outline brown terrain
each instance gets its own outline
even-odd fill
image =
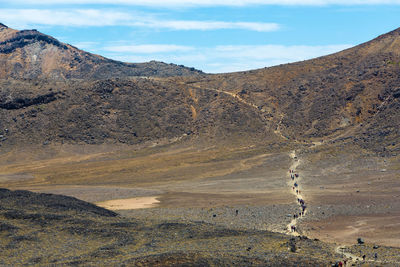
[[[152,247],[148,231],[164,223],[177,223],[178,231],[211,227],[229,232],[229,238],[216,235],[213,244],[205,242],[202,235],[189,242],[199,250],[182,248],[188,256],[178,259],[183,264],[195,254],[211,265],[230,264],[235,246],[229,247],[228,242],[239,243],[251,236],[253,241],[270,232],[299,235],[296,242],[307,236],[316,252],[316,239],[323,241],[323,256],[304,261],[304,267],[311,262],[323,266],[347,255],[355,259],[365,252],[368,263],[396,266],[400,261],[400,120],[400,29],[345,51],[311,60],[262,69],[236,73],[209,75],[193,69],[159,62],[136,64],[122,63],[87,53],[34,30],[17,31],[0,24],[0,187],[72,196],[115,211],[126,220],[137,220],[142,230],[136,233],[145,236],[150,245],[136,245],[138,253],[121,252],[128,264],[138,264],[139,256],[150,265],[152,260],[172,264],[171,259],[177,260],[176,251],[159,242]],[[291,167],[296,169],[301,197],[308,203],[305,216],[293,219],[299,208],[288,172]],[[259,253],[266,247],[258,247],[250,257],[238,260],[238,265],[266,265]],[[207,254],[204,249],[215,245],[225,247],[222,253],[226,261],[216,262],[217,254]],[[294,253],[278,257],[293,263],[292,256],[305,257]],[[109,223],[103,218],[91,218],[97,225]],[[365,239],[366,244],[354,246],[358,237]],[[296,225],[298,233],[290,233],[289,225]],[[271,260],[271,265],[290,264]],[[347,254],[337,253],[343,245]],[[89,263],[96,257],[82,257]],[[374,259],[373,254],[378,251],[380,259]],[[161,233],[173,233],[163,227]],[[73,258],[61,261],[71,263]]]

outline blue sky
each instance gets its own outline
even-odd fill
[[[88,0],[20,0],[6,1],[0,0],[0,22],[17,29],[25,29],[34,28],[84,50],[118,60],[129,62],[141,62],[156,60],[189,66],[211,73],[247,70],[307,59],[335,52],[369,40],[379,35],[400,27],[400,0],[305,0],[203,0],[102,0],[98,1]]]

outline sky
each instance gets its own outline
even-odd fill
[[[143,62],[154,60],[194,67],[209,73],[218,73],[248,70],[308,59],[336,52],[369,40],[400,27],[400,0],[233,0],[82,0],[18,0],[6,1],[0,0],[0,22],[14,29],[35,29],[84,50],[110,58],[126,62]]]

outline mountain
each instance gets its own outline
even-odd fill
[[[385,154],[399,154],[400,120],[400,28],[361,45],[330,55],[310,60],[250,71],[226,74],[202,75],[195,71],[168,65],[166,71],[157,63],[144,63],[144,65],[120,63],[81,51],[36,31],[15,31],[3,26],[0,31],[0,57],[3,64],[0,83],[0,121],[3,144],[32,143],[119,143],[136,144],[176,140],[184,138],[190,141],[199,137],[208,140],[243,140],[248,143],[263,142],[307,143],[312,141],[343,142]],[[151,78],[136,78],[157,73],[161,76],[178,75],[176,68],[180,70],[180,77]],[[155,64],[151,71],[150,64]]]
[[[399,152],[400,118],[400,28],[370,41],[352,48],[330,55],[310,60],[263,69],[244,72],[210,76],[199,79],[188,79],[188,84],[201,88],[213,88],[239,95],[242,99],[255,105],[259,108],[259,114],[272,121],[275,129],[290,140],[294,141],[311,140],[340,141],[344,140],[383,153],[387,150]]]
[[[153,61],[146,63],[130,64],[112,60],[80,50],[70,45],[63,43],[52,37],[39,32],[36,30],[26,30],[18,31],[1,24],[0,27],[0,78],[32,79],[37,78],[66,79],[76,78],[79,79],[100,79],[120,77],[139,76],[155,76],[160,77],[175,76],[198,75],[203,73],[194,69],[176,65]]]

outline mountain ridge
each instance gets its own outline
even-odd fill
[[[63,79],[77,78],[78,79],[102,79],[120,77],[130,77],[147,76],[160,77],[194,75],[202,75],[201,71],[195,69],[177,65],[154,61],[143,63],[125,63],[113,60],[97,55],[83,51],[71,45],[62,43],[53,37],[42,33],[36,30],[25,30],[19,31],[9,28],[3,24],[3,26],[0,31],[0,52],[3,71],[0,71],[0,78],[12,77],[17,79],[26,78],[40,78]]]

